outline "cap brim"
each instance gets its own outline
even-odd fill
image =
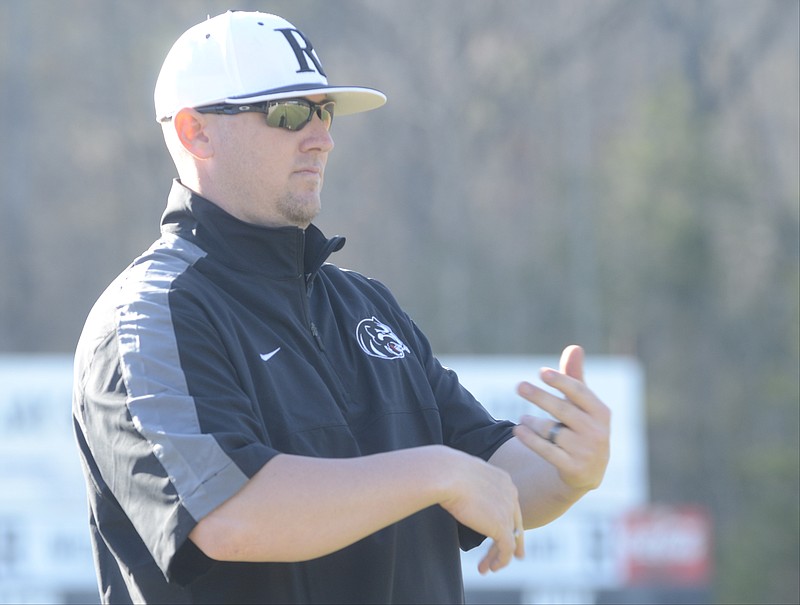
[[[311,84],[306,87],[296,85],[282,89],[275,89],[245,96],[230,97],[225,99],[225,103],[238,104],[249,102],[253,103],[263,101],[319,95],[324,95],[336,103],[335,114],[339,116],[369,111],[380,107],[386,103],[387,98],[381,91],[364,87],[343,87],[322,85],[318,84]]]

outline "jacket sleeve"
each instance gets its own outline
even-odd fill
[[[90,464],[96,471],[95,482],[112,496],[121,523],[130,522],[163,574],[169,578],[171,563],[197,522],[241,489],[251,476],[276,454],[257,431],[252,405],[241,389],[218,336],[199,305],[165,287],[154,286],[151,279],[149,288],[140,288],[128,301],[98,314],[105,323],[105,337],[94,343],[80,343],[76,360],[75,415]],[[188,383],[200,376],[202,391],[189,392]]]
[[[495,419],[459,381],[458,376],[453,370],[443,367],[431,351],[427,339],[415,325],[416,339],[428,379],[439,407],[445,444],[487,461],[502,444],[512,437],[513,422]]]

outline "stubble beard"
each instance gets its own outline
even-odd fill
[[[297,226],[301,228],[305,228],[314,220],[321,210],[321,201],[319,192],[309,193],[302,195],[287,193],[277,201],[277,208],[279,212],[288,223]]]

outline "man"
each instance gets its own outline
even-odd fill
[[[518,393],[557,419],[525,417],[520,425],[494,420],[435,358],[426,339],[382,284],[325,262],[345,241],[327,238],[314,226],[327,158],[333,147],[330,129],[333,117],[378,108],[385,95],[369,88],[331,86],[310,40],[284,19],[263,13],[229,12],[192,27],[172,46],[154,89],[156,112],[178,172],[162,221],[162,237],[115,280],[92,309],[76,351],[73,415],[88,488],[91,530],[101,595],[104,602],[351,602],[463,602],[459,548],[473,548],[487,536],[492,542],[478,569],[495,572],[523,553],[523,529],[548,523],[601,481],[608,459],[609,410],[583,385],[581,348],[566,349],[560,370],[542,370],[542,380],[565,395],[559,398],[524,381]]]

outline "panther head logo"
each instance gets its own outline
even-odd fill
[[[410,350],[394,333],[391,328],[374,317],[361,320],[356,329],[356,338],[362,350],[371,356],[383,359],[399,359],[404,357]]]

